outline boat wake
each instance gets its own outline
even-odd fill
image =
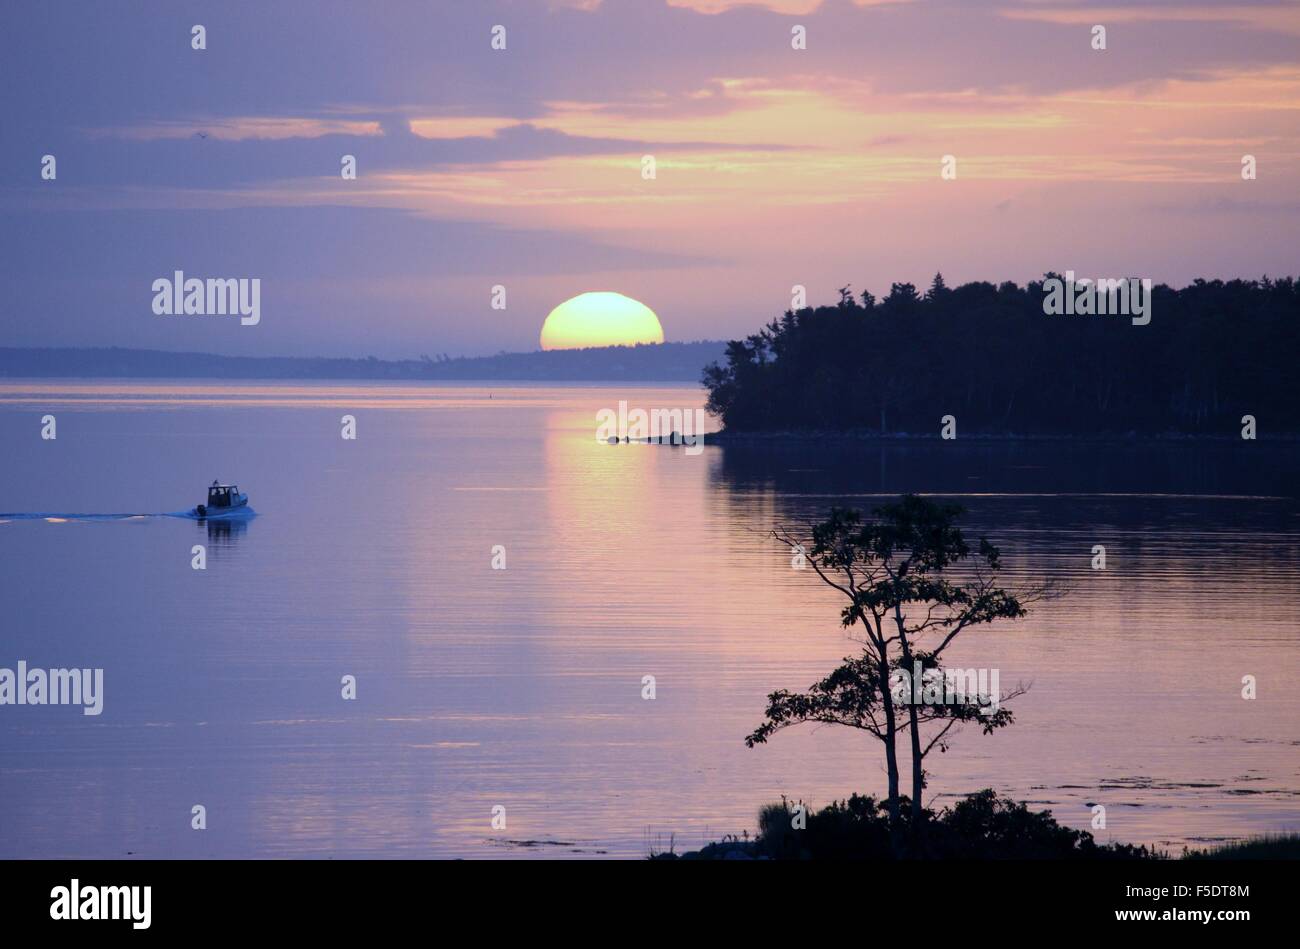
[[[241,508],[239,514],[224,514],[201,517],[192,509],[172,512],[138,513],[75,513],[53,512],[0,512],[0,523],[8,521],[28,521],[43,520],[52,522],[79,521],[99,522],[157,518],[175,518],[193,520],[221,520],[252,516],[256,513],[251,508]]]

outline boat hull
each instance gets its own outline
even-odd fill
[[[228,519],[251,516],[255,513],[246,503],[228,507],[208,507],[204,505],[197,506],[192,513],[196,518],[207,520]]]

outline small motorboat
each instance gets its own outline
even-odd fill
[[[222,484],[215,480],[208,488],[207,502],[196,506],[193,513],[199,518],[214,518],[234,516],[249,513],[247,495],[240,492],[237,486],[232,484]]]

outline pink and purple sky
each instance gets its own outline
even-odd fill
[[[831,301],[842,284],[885,294],[891,281],[1030,280],[1049,270],[1168,281],[1300,273],[1300,7],[1295,3],[1126,2],[853,2],[849,0],[521,0],[492,3],[291,2],[51,4],[9,0],[0,11],[5,114],[0,134],[2,345],[110,345],[257,355],[475,354],[532,349],[547,311],[583,290],[619,290],[654,308],[670,341],[743,336],[789,306],[791,285],[806,285],[811,303]],[[179,268],[189,276],[262,278],[262,323],[153,316],[151,282]],[[42,155],[56,155],[58,179],[40,180]],[[191,25],[207,27],[207,50],[190,49]],[[339,177],[343,154],[357,156],[358,179]],[[940,159],[956,156],[957,180],[940,180]],[[1244,154],[1258,159],[1258,180],[1241,180]],[[507,286],[507,310],[490,308],[494,284]],[[1091,48],[1093,24],[1106,26],[1107,50]],[[491,28],[506,26],[507,49],[491,49]],[[791,49],[792,26],[806,27],[807,49]],[[644,154],[656,157],[657,178],[641,178]]]

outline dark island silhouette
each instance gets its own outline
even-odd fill
[[[1112,435],[1163,433],[1240,437],[1246,415],[1257,421],[1259,436],[1300,433],[1300,401],[1293,396],[1293,373],[1300,356],[1300,286],[1294,278],[1195,282],[1179,290],[1156,284],[1147,299],[1149,323],[1137,325],[1126,315],[1047,314],[1045,282],[1061,277],[1050,273],[1030,284],[974,282],[950,289],[939,274],[924,294],[909,283],[895,283],[884,300],[842,288],[837,304],[786,312],[749,337],[728,342],[725,359],[705,367],[702,381],[709,391],[708,409],[724,423],[724,436],[785,432],[854,433],[884,437],[906,434],[939,436],[943,417],[952,416],[957,434]]]

